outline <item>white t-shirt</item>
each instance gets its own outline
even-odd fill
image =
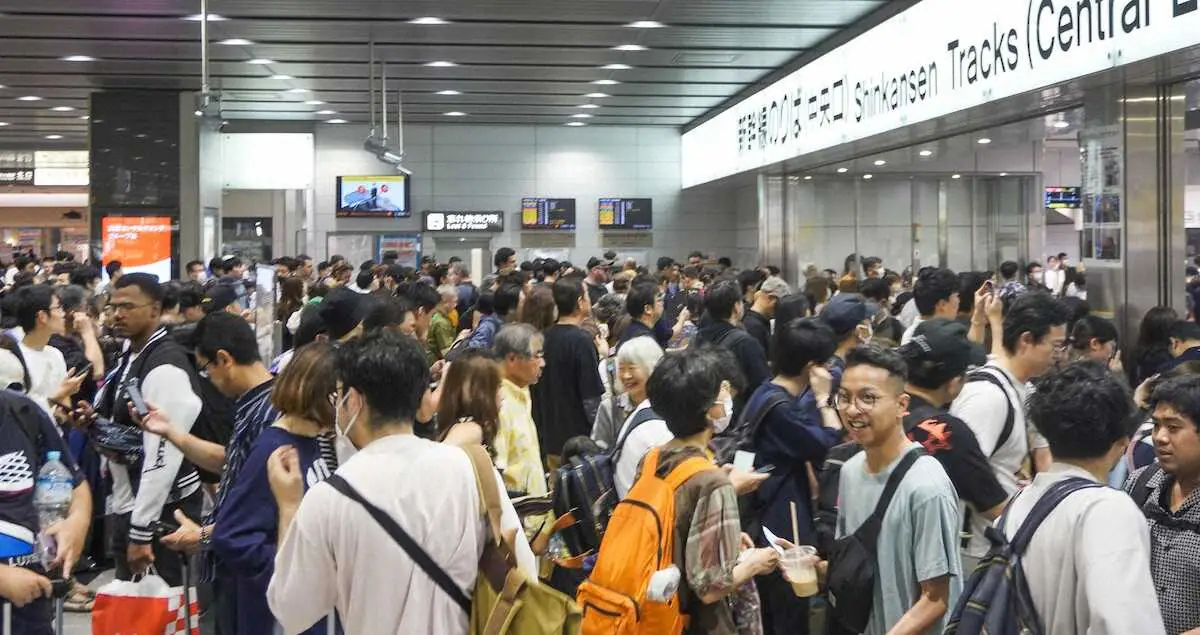
[[[53,419],[53,412],[50,405],[50,399],[60,390],[62,383],[67,378],[67,371],[62,353],[54,347],[47,345],[38,350],[33,349],[22,342],[20,348],[28,370],[31,384],[28,388],[28,396],[41,406]]]
[[[620,498],[624,498],[636,478],[638,465],[646,453],[651,449],[671,441],[674,437],[667,427],[665,421],[658,419],[652,419],[643,422],[629,434],[622,447],[621,453],[614,471],[614,485]],[[649,400],[644,400],[625,421],[618,434],[617,441],[626,433],[626,429],[642,410],[650,408]]]
[[[1027,420],[1024,406],[1029,390],[1027,385],[1018,381],[1010,373],[990,362],[980,370],[998,377],[1004,392],[988,381],[975,381],[966,383],[959,395],[951,405],[950,413],[964,421],[976,436],[981,451],[986,456],[999,482],[1010,495],[1017,491],[1025,461],[1030,451]],[[985,556],[990,545],[984,534],[988,523],[983,514],[972,514],[971,521],[972,538],[966,550],[967,555],[978,559]],[[1007,439],[998,447],[1011,404],[1014,412],[1013,428]]]

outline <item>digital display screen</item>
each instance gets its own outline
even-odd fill
[[[536,197],[522,198],[522,228],[527,229],[539,229],[576,230],[576,210],[575,199],[567,199]]]
[[[408,177],[404,175],[391,175],[389,176],[346,176],[338,177],[338,206],[336,214],[339,217],[410,217],[409,202]]]
[[[652,230],[652,198],[601,198],[599,202],[598,212],[599,226],[602,229]]]
[[[1081,188],[1077,187],[1067,187],[1058,186],[1045,188],[1045,207],[1049,209],[1076,209],[1080,208],[1082,204],[1081,195]]]

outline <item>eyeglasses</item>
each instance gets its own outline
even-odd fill
[[[839,392],[834,395],[833,400],[833,404],[835,408],[846,409],[852,404],[859,410],[863,412],[868,412],[873,410],[882,397],[872,393],[861,393],[857,395],[851,395],[847,392]]]
[[[208,369],[212,362],[212,360],[208,360],[199,368],[197,372],[201,377],[205,378],[209,378],[210,375]]]

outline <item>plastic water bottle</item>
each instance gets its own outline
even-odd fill
[[[40,470],[35,484],[34,504],[38,514],[40,531],[38,541],[38,550],[44,567],[49,569],[57,554],[57,545],[53,538],[45,535],[45,530],[68,516],[74,488],[71,471],[61,461],[61,452],[51,451],[46,454],[46,461]]]

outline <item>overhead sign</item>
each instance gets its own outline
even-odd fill
[[[1200,43],[1200,0],[923,0],[682,135],[682,184],[689,187],[942,116],[965,109],[1170,52]]]
[[[35,170],[31,168],[0,168],[0,184],[15,185],[34,185]]]
[[[423,231],[430,232],[493,232],[498,233],[504,231],[504,212],[500,211],[424,211],[423,216]]]

